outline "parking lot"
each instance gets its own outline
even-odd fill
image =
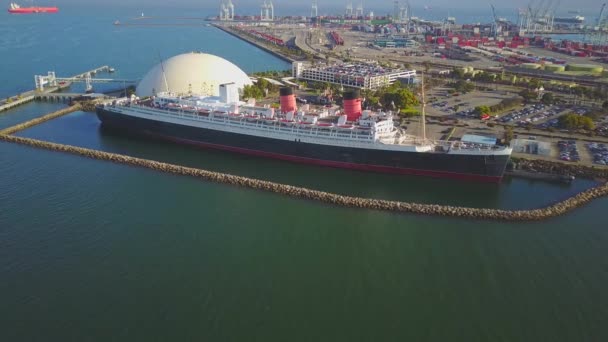
[[[529,124],[533,124],[539,128],[545,128],[550,127],[553,125],[557,126],[557,118],[565,112],[565,108],[561,106],[556,106],[540,104],[535,104],[533,105],[528,105],[518,110],[513,110],[497,119],[498,122],[508,124],[514,124],[520,126],[526,126]]]
[[[592,157],[594,164],[603,165],[608,165],[608,146],[603,143],[598,143],[592,142],[594,143],[587,143],[586,145]]]
[[[576,143],[576,141],[572,140],[564,141],[566,140],[560,140],[557,144],[559,151],[559,159],[565,161],[569,161],[576,162],[580,161],[580,155]]]
[[[433,90],[429,95],[429,100],[427,108],[427,113],[431,115],[440,116],[455,116],[459,118],[479,119],[472,113],[475,107],[484,105],[491,106],[500,103],[502,100],[514,97],[515,94],[502,91],[474,91],[469,93],[457,95],[447,95],[447,88],[439,88]]]

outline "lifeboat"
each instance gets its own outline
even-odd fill
[[[334,125],[330,123],[328,123],[320,122],[316,124],[317,126],[324,127],[331,127]]]
[[[339,125],[337,126],[339,129],[343,129],[352,130],[354,127],[354,125]]]

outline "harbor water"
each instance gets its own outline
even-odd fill
[[[339,207],[74,156],[0,142],[0,341],[196,341],[263,341],[435,341],[458,340],[495,341],[599,341],[607,339],[608,300],[605,289],[608,283],[606,211],[608,199],[601,199],[559,218],[533,223],[509,223],[397,214]],[[0,16],[0,52],[2,56],[0,98],[33,88],[33,75],[53,70],[66,77],[107,63],[118,70],[112,77],[138,79],[161,58],[195,50],[216,54],[233,62],[248,72],[289,69],[286,63],[210,26],[115,26],[111,23],[141,15],[141,9],[99,10],[65,9],[53,16]],[[507,178],[500,186],[425,178],[374,174],[293,164],[132,138],[104,131],[93,113],[76,112],[18,133],[18,135],[351,195],[429,203],[512,209],[543,206],[595,185],[593,181],[577,180],[571,185]],[[34,102],[0,114],[0,129],[61,108],[62,104]],[[192,16],[193,11],[168,13],[149,11],[145,15],[171,17]]]

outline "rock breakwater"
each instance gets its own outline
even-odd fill
[[[603,179],[608,179],[608,167],[596,166],[598,167],[575,164],[569,164],[537,159],[533,159],[513,158],[516,168],[527,171],[533,171],[545,173],[564,175],[569,175],[583,178],[596,179],[598,178]]]
[[[506,221],[538,221],[562,215],[595,199],[608,195],[608,183],[604,183],[598,186],[577,194],[567,199],[543,208],[528,210],[509,210],[474,208],[441,205],[413,203],[354,197],[331,193],[283,184],[210,171],[111,153],[78,147],[47,142],[4,134],[0,134],[0,141],[10,142],[43,149],[73,154],[93,159],[109,161],[132,166],[143,167],[162,172],[193,177],[213,182],[238,186],[275,193],[308,200],[312,200],[339,206],[427,215]]]
[[[31,127],[42,123],[65,115],[75,111],[81,110],[82,106],[78,103],[74,104],[74,105],[45,115],[14,126],[1,130],[0,131],[0,135],[6,135],[13,134]]]

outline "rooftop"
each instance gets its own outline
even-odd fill
[[[321,67],[311,68],[316,70],[321,71],[339,74],[355,76],[378,76],[387,75],[392,73],[406,71],[401,69],[395,68],[389,68],[383,67],[377,64],[367,63],[352,63],[348,64],[341,64]]]

